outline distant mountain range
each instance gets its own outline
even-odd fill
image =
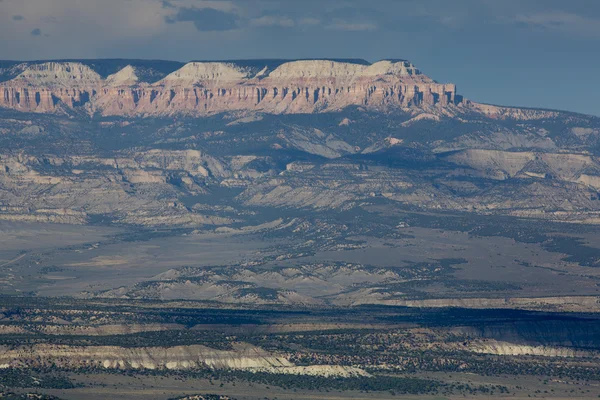
[[[339,111],[349,106],[359,106],[370,110],[389,111],[399,108],[413,108],[426,109],[445,107],[456,113],[474,110],[489,113],[500,113],[505,111],[480,107],[464,100],[456,91],[454,84],[440,84],[423,74],[407,60],[384,60],[371,64],[363,60],[318,60],[260,60],[182,63],[165,61],[113,60],[80,60],[23,62],[11,61],[0,62],[0,106],[17,110],[47,113],[63,112],[67,109],[82,109],[91,114],[152,116],[177,115],[203,116],[235,111],[252,111],[276,114],[306,113]]]
[[[455,85],[437,83],[405,60],[384,60],[371,64],[363,60],[265,60],[181,63],[166,61],[113,60],[67,60],[63,61],[0,62],[0,212],[0,219],[80,223],[102,220],[126,224],[160,226],[234,225],[244,220],[247,207],[266,207],[305,210],[345,210],[383,201],[423,209],[495,214],[566,221],[596,223],[600,221],[600,118],[580,114],[550,110],[494,106],[472,102],[458,94]]]

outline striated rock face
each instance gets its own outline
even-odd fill
[[[59,157],[30,157],[23,154],[16,156],[0,154],[0,185],[3,190],[0,202],[0,220],[81,224],[86,222],[90,214],[105,214],[109,209],[120,210],[122,221],[128,220],[137,225],[172,223],[177,220],[181,224],[195,226],[206,223],[231,223],[230,219],[200,214],[179,205],[177,191],[196,194],[203,193],[206,181],[210,179],[221,179],[229,176],[232,172],[222,161],[199,150],[166,150],[150,149],[146,151],[124,153],[118,157],[73,156]],[[59,177],[38,172],[42,165],[64,170]],[[43,198],[30,195],[42,187],[48,190]],[[132,184],[144,194],[136,200],[137,194],[130,189]],[[65,198],[69,198],[69,205],[65,206]]]
[[[493,340],[486,340],[473,343],[469,346],[469,350],[476,353],[500,355],[519,356],[532,356],[555,357],[567,358],[584,357],[597,357],[597,353],[593,352],[573,349],[564,347],[542,346],[535,346],[525,345]]]
[[[82,64],[71,62],[47,62],[49,63],[35,64],[30,66],[13,80],[14,83],[22,85],[31,86],[44,85],[53,88],[58,86],[67,88],[92,86],[101,83],[102,80],[99,74],[94,71],[89,67]]]
[[[131,348],[124,348],[112,346],[96,346],[80,347],[56,345],[39,345],[28,347],[20,347],[12,349],[3,348],[0,360],[0,368],[16,367],[30,359],[38,357],[40,365],[62,362],[64,367],[91,366],[108,368],[135,369],[187,369],[201,367],[206,367],[218,369],[242,369],[280,367],[292,367],[293,365],[285,358],[272,355],[261,349],[248,345],[235,345],[233,350],[218,350],[198,345],[163,348],[153,347]]]
[[[251,66],[230,62],[191,62],[156,82],[142,82],[135,68],[130,65],[104,79],[90,67],[77,62],[49,62],[30,65],[16,77],[0,84],[0,107],[30,112],[50,113],[68,109],[82,108],[89,112],[99,112],[105,115],[167,115],[182,114],[203,116],[230,111],[257,111],[276,114],[325,112],[338,110],[350,106],[358,106],[379,110],[407,107],[442,106],[460,104],[462,100],[453,84],[439,84],[423,74],[408,61],[381,61],[374,64],[323,60],[302,60],[275,64],[257,61]]]
[[[371,299],[362,298],[352,304],[354,305],[369,304],[382,304],[407,307],[425,307],[429,308],[448,307],[471,308],[477,309],[488,308],[504,308],[530,310],[538,310],[542,309],[547,310],[569,312],[574,312],[596,310],[600,309],[600,299],[596,296],[564,296],[560,297],[532,297],[528,298],[524,297],[504,298],[446,298],[418,300],[410,300],[400,299],[375,301]]]
[[[85,367],[128,370],[186,370],[202,368],[238,370],[283,374],[334,377],[372,376],[360,368],[334,365],[322,365],[296,366],[283,356],[271,353],[257,347],[243,343],[234,343],[231,350],[219,350],[199,345],[167,347],[145,347],[89,346],[85,347],[77,346],[41,344],[40,345],[11,347],[4,346],[0,347],[0,369],[17,368],[25,366],[55,366],[63,368],[76,368]]]

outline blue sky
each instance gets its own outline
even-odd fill
[[[500,104],[563,109],[600,115],[600,1],[594,0],[210,0],[0,0],[0,59],[96,58],[137,58],[186,60],[199,59],[293,58],[362,58],[373,61],[385,58],[402,58],[411,60],[425,73],[438,81],[456,83],[460,92],[466,97],[477,101]]]

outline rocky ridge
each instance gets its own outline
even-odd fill
[[[56,366],[64,368],[79,368],[84,367],[128,370],[186,370],[203,368],[239,370],[284,374],[335,377],[371,376],[359,368],[330,365],[297,366],[282,356],[275,355],[255,346],[238,343],[230,350],[219,350],[199,345],[167,347],[149,347],[127,348],[112,346],[88,346],[84,347],[61,345],[39,345],[12,347],[1,347],[0,369],[17,368],[27,365],[48,366]]]
[[[450,307],[480,309],[484,309],[488,308],[501,309],[542,310],[546,310],[568,312],[578,312],[583,311],[596,312],[600,311],[600,304],[598,296],[563,296],[561,297],[530,297],[496,298],[440,298],[434,299],[414,300],[396,299],[392,300],[386,299],[361,299],[355,302],[351,305],[374,304],[381,304],[397,306],[410,307],[443,308]]]
[[[339,110],[352,105],[381,110],[406,107],[453,106],[462,104],[462,97],[456,94],[456,86],[452,84],[440,84],[423,74],[409,62],[384,60],[372,64],[347,61],[315,60],[299,60],[270,65],[265,61],[263,67],[260,61],[253,61],[254,66],[250,67],[241,62],[192,62],[156,81],[142,81],[134,66],[128,65],[103,79],[92,67],[76,62],[49,62],[25,64],[22,72],[12,79],[0,83],[0,107],[29,112],[52,113],[81,108],[90,113],[100,113],[104,115],[136,115],[141,116],[182,114],[199,116],[235,111],[257,111],[276,114],[325,112]]]
[[[129,225],[154,226],[234,225],[246,208],[265,207],[323,210],[354,208],[366,202],[385,201],[427,209],[495,214],[583,223],[599,223],[600,164],[595,152],[600,143],[599,119],[565,112],[493,106],[464,100],[453,85],[437,83],[406,61],[384,60],[372,64],[358,60],[275,60],[173,63],[129,60],[69,61],[0,63],[0,140],[3,150],[0,156],[0,220],[84,224],[98,218]],[[202,197],[224,189],[231,197],[228,212],[210,203],[217,198]]]
[[[326,162],[291,162],[278,166],[272,157],[259,155],[216,157],[203,150],[168,150],[155,148],[121,151],[110,157],[90,155],[32,155],[24,153],[0,153],[0,183],[4,191],[0,206],[0,220],[50,222],[81,224],[88,222],[93,215],[106,215],[121,223],[145,226],[169,225],[174,226],[229,225],[237,220],[231,216],[217,215],[206,204],[184,205],[180,199],[209,193],[219,187],[243,190],[233,199],[240,206],[289,207],[321,210],[353,208],[357,203],[382,198],[396,203],[414,205],[425,208],[508,215],[595,224],[599,221],[597,192],[600,188],[600,161],[592,154],[571,152],[509,151],[482,149],[467,149],[431,156],[431,165],[419,171],[375,168],[367,170],[358,162],[334,160],[355,151],[352,145],[331,135],[325,138],[291,130],[276,137],[291,148],[329,158]],[[447,163],[445,168],[449,175],[440,183],[436,163]],[[484,179],[498,186],[469,184],[468,179]],[[35,196],[40,190],[45,193],[44,197]],[[438,181],[424,180],[430,175]]]

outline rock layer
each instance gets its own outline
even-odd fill
[[[273,355],[259,348],[243,344],[238,344],[231,350],[218,350],[198,345],[189,346],[124,348],[112,346],[95,346],[81,347],[57,345],[47,345],[25,346],[12,349],[3,348],[0,360],[0,368],[18,367],[30,360],[37,357],[40,365],[53,364],[68,367],[84,366],[128,369],[185,369],[203,367],[218,369],[244,369],[278,367],[290,367],[294,366],[287,359]]]
[[[231,350],[220,350],[198,345],[167,347],[145,347],[89,346],[85,347],[77,346],[43,344],[30,346],[0,347],[0,369],[19,368],[26,366],[56,367],[72,369],[77,368],[89,368],[135,370],[167,370],[214,369],[241,370],[281,374],[332,377],[370,377],[369,373],[357,367],[333,365],[319,365],[297,366],[281,355],[276,355],[254,346],[242,343],[234,343]]]
[[[99,112],[105,115],[165,115],[182,114],[202,116],[231,111],[256,111],[276,114],[289,113],[307,113],[333,111],[350,106],[360,106],[371,109],[382,110],[405,107],[444,106],[462,103],[462,98],[456,94],[456,87],[452,84],[440,84],[423,74],[408,61],[381,61],[374,64],[323,60],[286,61],[277,66],[249,67],[234,62],[191,62],[156,82],[142,82],[134,67],[129,65],[104,79],[90,67],[77,62],[49,62],[31,65],[15,78],[0,84],[0,107],[16,109],[21,111],[49,113],[71,108],[83,108],[90,112]],[[259,60],[254,65],[261,65]]]

